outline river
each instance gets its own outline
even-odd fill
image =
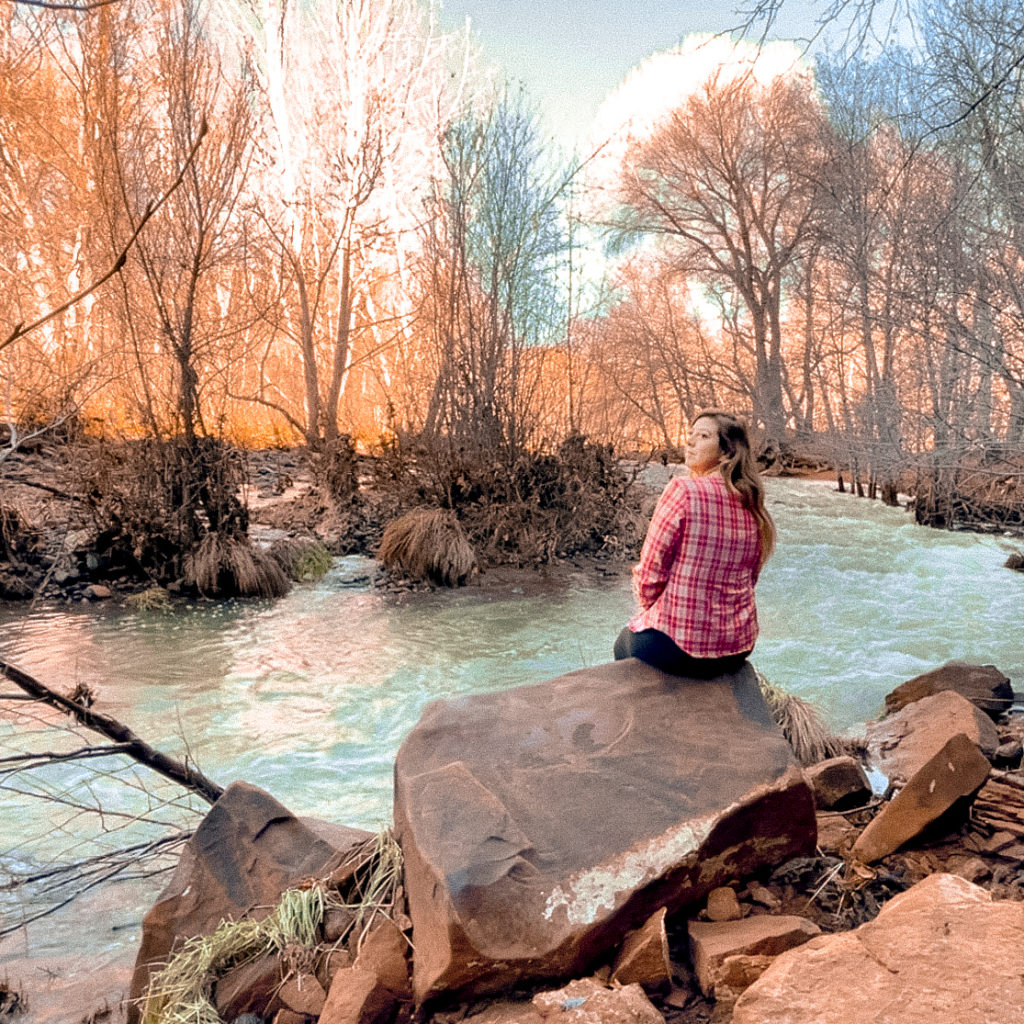
[[[382,594],[371,585],[376,565],[367,559],[345,558],[321,581],[274,601],[188,605],[169,612],[137,612],[113,604],[0,610],[0,656],[61,690],[82,681],[96,688],[100,707],[167,752],[188,756],[221,785],[240,778],[262,786],[295,811],[373,830],[390,819],[392,757],[427,700],[534,682],[609,659],[612,641],[633,608],[628,577],[565,573],[546,584],[401,595]],[[1020,641],[1024,575],[1001,568],[1008,552],[1000,538],[934,531],[915,525],[906,511],[836,493],[829,482],[771,480],[768,500],[779,529],[778,552],[765,569],[757,592],[762,632],[752,661],[772,681],[818,704],[836,731],[852,730],[879,712],[885,694],[901,681],[951,659],[995,664],[1024,689],[1024,646]],[[153,880],[111,886],[0,942],[0,967],[11,975],[74,972],[75,954],[89,949],[96,963],[122,964],[138,943],[140,917],[161,883]],[[6,862],[44,863],[49,843],[66,854],[72,845],[68,828],[46,816],[46,804],[6,790],[0,810]],[[27,746],[1,722],[2,755]],[[72,828],[75,844],[92,827],[83,815]],[[5,924],[19,910],[0,904]]]

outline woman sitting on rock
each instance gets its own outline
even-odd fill
[[[671,479],[659,499],[647,533],[638,565],[633,570],[635,592],[641,609],[619,636],[613,648],[616,661],[633,656],[669,673],[705,679],[738,669],[751,652],[759,631],[753,590],[761,568],[773,551],[776,529],[765,507],[763,487],[751,449],[746,425],[736,416],[718,409],[700,413],[691,424],[684,459],[690,475]]]

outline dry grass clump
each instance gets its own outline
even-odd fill
[[[223,535],[216,531],[211,531],[202,538],[197,549],[185,556],[185,578],[205,596],[228,597],[279,597],[287,594],[291,586],[288,578],[278,562],[266,552],[254,546],[246,539]]]
[[[167,590],[159,586],[153,586],[127,597],[125,602],[127,606],[136,611],[167,611],[170,607],[170,596]]]
[[[476,554],[453,512],[441,509],[419,509],[406,514],[387,525],[376,555],[387,568],[400,570],[419,579],[425,579],[444,586],[463,586],[477,564]]]
[[[811,703],[787,692],[767,679],[755,669],[759,686],[773,717],[790,746],[797,761],[804,765],[811,765],[848,752],[848,745],[829,730],[823,721],[819,710]]]
[[[276,541],[268,547],[268,553],[282,568],[289,577],[298,582],[312,582],[322,579],[333,566],[333,557],[326,547],[316,538],[284,538]]]

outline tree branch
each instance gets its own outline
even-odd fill
[[[0,340],[0,353],[13,343],[67,310],[97,289],[121,270],[125,264],[128,254],[136,242],[144,226],[181,184],[188,169],[191,165],[208,130],[205,119],[200,126],[198,135],[175,180],[163,195],[155,202],[147,204],[144,213],[132,234],[116,258],[111,268],[91,284],[58,307],[50,311],[28,325],[18,324],[7,338]]]
[[[129,728],[115,719],[92,710],[56,692],[16,667],[0,660],[0,673],[37,699],[63,712],[70,714],[83,726],[103,735],[119,744],[119,753],[125,753],[165,777],[196,793],[212,804],[222,795],[223,789],[196,769],[155,749],[141,739]]]

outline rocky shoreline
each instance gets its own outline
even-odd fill
[[[651,1024],[857,1024],[870,1021],[981,1024],[1018,994],[1019,980],[994,988],[1024,930],[1024,776],[1019,772],[1022,728],[1008,680],[996,668],[952,663],[905,684],[891,695],[887,717],[867,726],[861,757],[842,755],[800,768],[773,753],[782,737],[764,719],[743,679],[683,683],[686,705],[648,668],[633,662],[597,667],[517,691],[431,706],[398,753],[395,834],[404,859],[390,889],[358,927],[359,892],[375,869],[374,838],[296,819],[266,794],[242,783],[229,788],[196,833],[171,883],[146,920],[132,995],[142,997],[152,970],[188,937],[211,932],[221,918],[248,919],[257,905],[269,910],[284,889],[323,889],[328,906],[304,946],[213,962],[204,992],[227,1024],[393,1024],[398,1020],[436,1024],[612,1024],[642,1021]],[[531,892],[558,893],[558,850],[570,851],[567,891],[616,893],[595,917],[531,912]],[[669,805],[681,791],[688,809],[670,829],[651,825],[660,868],[641,877],[624,867],[650,819],[643,807]],[[622,771],[642,773],[645,800],[624,806],[613,795]],[[868,982],[902,1009],[886,1016],[859,990]],[[885,771],[892,782],[885,794],[872,793],[863,765]],[[966,997],[965,969],[985,996],[977,1006]],[[678,714],[687,725],[688,744],[672,745]],[[621,814],[630,823],[621,853],[615,852]],[[623,702],[640,716],[619,729]],[[1002,936],[1003,954],[983,938],[994,928]],[[613,881],[579,889],[581,877],[606,878]],[[523,785],[540,787],[526,803],[517,800]],[[969,949],[988,963],[961,962]],[[664,835],[698,836],[680,846]]]

